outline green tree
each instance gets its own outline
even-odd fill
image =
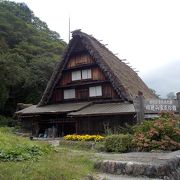
[[[17,102],[32,103],[37,103],[41,97],[42,94],[51,75],[56,62],[60,59],[63,51],[66,45],[64,41],[60,39],[60,35],[56,32],[49,29],[46,23],[42,21],[37,17],[34,14],[28,7],[25,3],[17,3],[8,1],[4,1],[0,0],[0,114],[6,114],[13,113],[15,110]]]

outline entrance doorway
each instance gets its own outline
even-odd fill
[[[76,122],[65,122],[61,123],[58,123],[57,126],[57,133],[58,137],[62,137],[69,134],[75,134],[76,132]]]
[[[73,134],[77,133],[76,132],[76,123],[74,122],[68,122],[64,123],[64,128],[63,129],[64,135]]]

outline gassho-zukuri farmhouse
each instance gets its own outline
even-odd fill
[[[17,112],[16,113],[22,124],[22,130],[25,132],[31,132],[33,136],[45,135],[49,137],[53,130],[53,134],[57,137],[63,136],[69,134],[101,134],[105,132],[105,128],[115,128],[121,126],[126,123],[135,123],[137,120],[137,113],[133,101],[138,96],[138,92],[142,92],[144,99],[153,99],[157,98],[142,80],[134,70],[117,57],[95,38],[78,30],[72,32],[72,38],[63,55],[62,59],[57,65],[49,81],[41,99],[38,105],[33,105]]]

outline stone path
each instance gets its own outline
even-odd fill
[[[140,152],[125,153],[123,154],[101,153],[96,154],[102,160],[96,161],[95,166],[95,167],[99,172],[118,175],[127,175],[136,177],[139,176],[139,177],[144,176],[151,178],[160,178],[165,179],[180,180],[180,150],[178,151],[166,153]],[[113,179],[118,178],[116,175]],[[113,180],[112,176],[111,178],[108,178]]]

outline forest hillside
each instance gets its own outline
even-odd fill
[[[34,14],[28,7],[26,4],[0,0],[0,114],[12,115],[16,108],[16,104],[19,102],[27,103],[31,103],[35,104],[39,101],[49,79],[51,75],[56,62],[60,59],[63,51],[66,45],[64,41],[60,39],[60,35],[56,32],[49,29],[46,23],[42,21],[37,17]]]

